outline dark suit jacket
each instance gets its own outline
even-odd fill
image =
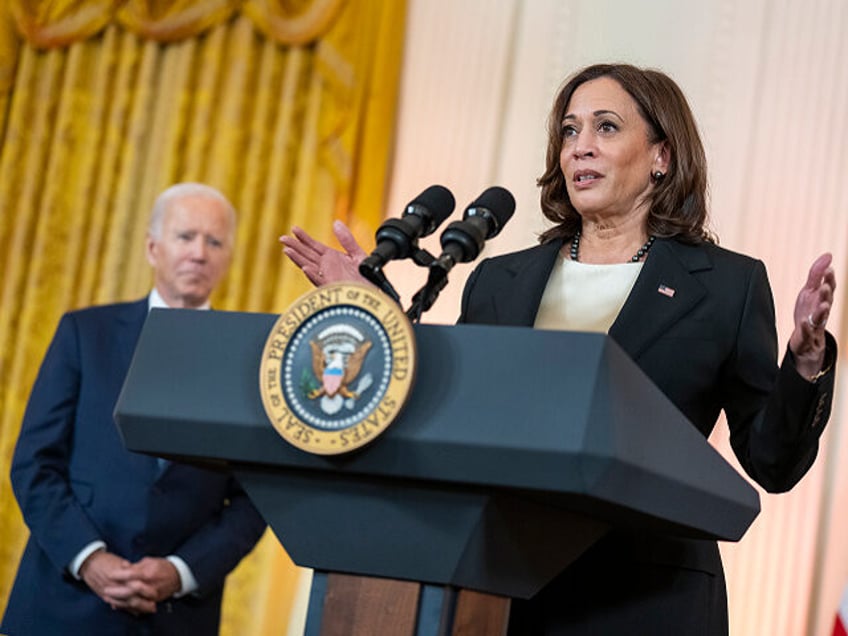
[[[789,360],[778,369],[773,301],[764,266],[758,261],[709,244],[690,246],[671,240],[656,240],[632,290],[609,334],[705,436],[709,435],[722,408],[728,417],[732,448],[748,474],[770,492],[788,491],[805,473],[816,457],[819,437],[829,416],[834,379],[832,371],[813,385],[799,376]],[[511,632],[518,634],[727,634],[727,614],[724,579],[716,543],[658,536],[618,528],[588,550],[577,562],[528,603],[514,602]],[[562,243],[557,241],[481,262],[469,278],[463,296],[461,322],[532,327],[546,285]],[[828,333],[827,365],[836,359],[836,344]],[[657,291],[662,284],[675,292],[671,296]]]
[[[113,411],[147,312],[147,299],[137,302],[90,308],[64,315],[34,383],[12,463],[12,485],[31,535],[24,552],[2,624],[2,633],[15,635],[95,634],[217,634],[224,578],[259,539],[266,525],[231,475],[172,463],[162,472],[156,459],[126,451],[113,419]],[[82,582],[71,577],[66,568],[81,549],[95,540],[104,540],[109,550],[132,561],[148,556],[178,555],[186,562],[200,585],[196,593],[160,604],[155,615],[136,618],[122,611],[113,611]]]

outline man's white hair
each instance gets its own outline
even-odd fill
[[[190,182],[174,184],[159,194],[154,203],[148,228],[148,234],[155,239],[160,239],[165,213],[174,201],[184,197],[199,195],[217,200],[224,205],[229,214],[232,232],[235,233],[236,221],[236,215],[235,208],[223,194],[213,187],[202,183]]]

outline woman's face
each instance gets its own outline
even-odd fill
[[[560,155],[560,165],[572,205],[583,216],[600,222],[647,212],[643,204],[652,188],[651,174],[657,170],[666,173],[668,161],[667,145],[663,142],[653,143],[649,142],[649,129],[632,97],[614,79],[603,77],[582,83],[571,96],[562,123],[562,145]]]

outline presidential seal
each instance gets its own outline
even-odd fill
[[[291,444],[308,452],[325,455],[347,453],[372,441],[394,421],[410,393],[415,372],[415,342],[412,327],[400,306],[376,288],[356,283],[338,283],[317,288],[298,299],[276,322],[265,343],[260,366],[260,390],[265,411],[275,429]]]

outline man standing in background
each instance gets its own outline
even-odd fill
[[[163,461],[126,450],[113,420],[113,411],[147,313],[153,307],[209,309],[209,296],[230,265],[235,229],[235,211],[224,195],[207,185],[186,183],[173,186],[157,197],[151,216],[145,252],[154,272],[154,288],[147,298],[134,302],[87,308],[66,314],[60,322],[32,390],[12,462],[11,477],[14,491],[31,534],[21,561],[0,631],[11,636],[52,636],[56,634],[218,634],[224,578],[255,545],[266,525],[236,481],[228,474]]]

